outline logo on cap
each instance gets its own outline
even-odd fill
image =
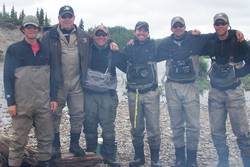
[[[72,15],[73,16],[74,16],[74,12],[72,7],[70,6],[64,6],[60,8],[59,12],[59,16],[63,16],[64,14],[68,14],[67,13]]]

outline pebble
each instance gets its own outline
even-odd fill
[[[118,151],[117,155],[118,159],[122,162],[122,166],[128,166],[129,161],[133,160],[134,153],[131,141],[130,128],[130,124],[128,111],[127,98],[123,96],[120,98],[120,102],[118,107],[116,121],[116,138],[118,146]],[[207,96],[207,91],[200,97],[201,105],[201,130],[199,147],[198,156],[198,161],[199,167],[215,167],[217,160],[217,156],[211,139],[208,119]],[[174,165],[175,158],[174,153],[174,147],[171,138],[172,133],[170,127],[170,122],[166,107],[165,101],[166,100],[162,99],[161,108],[161,117],[160,121],[162,142],[161,146],[160,159],[163,167],[168,167]],[[6,104],[3,93],[2,73],[0,73],[0,129],[0,134],[10,135],[11,133],[10,129],[11,129],[10,117],[6,111]],[[227,123],[228,144],[230,148],[230,163],[232,167],[242,167],[240,155],[237,144],[236,143],[236,139],[232,132],[229,122]],[[67,113],[67,108],[65,108],[63,112],[62,122],[61,127],[61,138],[62,148],[63,152],[68,152],[69,140],[69,117]],[[150,167],[150,156],[149,151],[148,144],[145,144],[146,167]],[[36,145],[36,141],[34,137],[34,131],[32,130],[30,134],[30,139],[28,145],[34,146]],[[84,133],[81,137],[81,144],[85,149]],[[247,100],[247,106],[249,106],[250,96],[249,92],[246,92]],[[2,65],[0,65],[0,71],[2,71]],[[145,142],[147,141],[146,134],[145,136]],[[98,166],[104,166],[103,164]]]

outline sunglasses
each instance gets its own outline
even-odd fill
[[[34,25],[30,24],[27,25],[23,28],[30,29],[37,29],[39,28]]]
[[[219,22],[215,22],[214,25],[217,26],[224,26],[228,24],[229,23],[227,23],[223,21],[217,21]]]
[[[184,25],[180,23],[177,23],[173,25],[172,28],[179,28],[177,27],[182,28],[184,27]]]
[[[108,34],[105,32],[101,30],[100,30],[96,32],[95,35],[96,37],[100,37],[101,36],[106,37]]]
[[[63,19],[69,19],[73,18],[73,15],[69,14],[65,14],[60,17]]]
[[[137,31],[145,32],[149,32],[148,28],[146,27],[139,27],[141,28],[136,28]]]

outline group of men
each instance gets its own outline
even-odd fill
[[[134,38],[122,51],[117,50],[117,46],[110,38],[108,28],[101,24],[95,28],[92,37],[74,25],[75,15],[71,6],[64,6],[59,9],[58,24],[44,34],[40,42],[37,38],[40,29],[38,21],[35,16],[26,16],[21,27],[24,36],[23,40],[8,47],[6,54],[4,68],[4,84],[9,113],[12,117],[13,135],[9,150],[9,166],[18,167],[22,165],[24,147],[27,142],[30,129],[34,126],[37,139],[39,167],[49,167],[51,158],[61,158],[60,123],[63,109],[67,103],[70,120],[70,144],[69,151],[76,156],[85,156],[85,150],[80,147],[79,141],[82,128],[85,135],[87,152],[95,152],[97,147],[98,131],[98,124],[102,129],[103,145],[101,151],[105,163],[113,167],[118,167],[122,165],[116,160],[117,145],[115,139],[115,122],[118,99],[116,91],[117,86],[116,67],[126,73],[127,83],[129,112],[132,140],[135,155],[133,160],[129,163],[129,167],[138,167],[145,164],[144,145],[144,136],[146,127],[152,167],[161,167],[159,155],[161,142],[159,121],[160,113],[160,105],[157,72],[157,62],[166,60],[167,78],[165,85],[166,96],[172,131],[176,158],[175,167],[198,167],[197,154],[200,130],[200,110],[199,93],[195,84],[197,73],[198,55],[207,55],[213,60],[209,74],[211,85],[209,93],[209,116],[212,137],[219,159],[217,167],[229,167],[229,151],[226,142],[226,129],[225,124],[228,114],[240,150],[244,167],[250,166],[250,134],[246,111],[244,92],[239,78],[246,75],[250,72],[250,53],[249,46],[238,31],[231,30],[228,17],[225,13],[219,13],[214,16],[214,23],[215,33],[203,35],[187,32],[184,19],[180,16],[174,17],[171,21],[171,27],[172,35],[163,39],[158,47],[149,36],[149,26],[147,22],[141,20],[135,25]]]

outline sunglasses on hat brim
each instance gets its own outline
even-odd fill
[[[179,22],[175,23],[172,27],[173,28],[179,28],[177,27],[182,28],[185,26],[185,25]]]
[[[31,24],[28,24],[24,26],[24,28],[29,29],[41,29],[35,25]]]
[[[101,36],[106,37],[108,34],[102,30],[98,30],[95,34],[96,37],[100,37]]]
[[[218,20],[213,24],[216,26],[224,26],[228,24],[228,23],[223,20]]]

